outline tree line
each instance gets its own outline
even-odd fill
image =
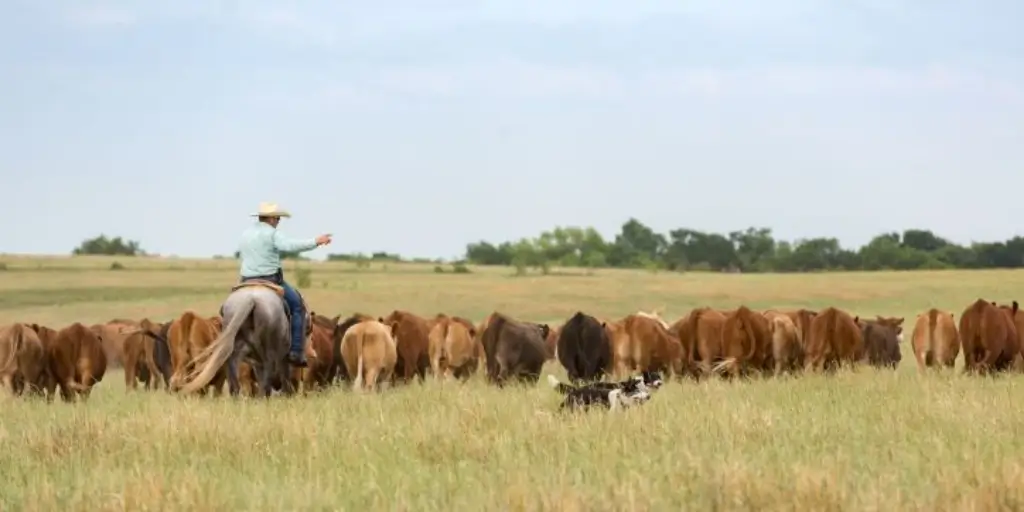
[[[1004,241],[956,244],[928,230],[915,229],[879,234],[866,244],[856,249],[842,247],[836,238],[822,237],[790,241],[775,239],[770,228],[753,227],[724,234],[681,228],[661,234],[634,218],[629,218],[612,239],[606,239],[593,227],[557,227],[536,237],[498,243],[483,241],[467,244],[464,260],[471,264],[513,266],[521,273],[527,268],[538,268],[545,272],[552,267],[613,268],[641,268],[653,270],[743,272],[803,272],[837,270],[890,270],[1015,268],[1024,267],[1024,237],[1016,236]],[[146,254],[137,241],[101,235],[82,242],[72,253],[133,256]],[[392,253],[375,252],[370,254],[328,254],[328,261],[353,261],[357,263],[410,261]],[[301,254],[283,254],[284,259],[305,259]],[[441,261],[417,258],[412,261],[437,263]]]
[[[928,230],[915,229],[879,234],[860,248],[843,248],[835,237],[821,237],[790,241],[775,239],[770,228],[754,227],[723,234],[684,228],[674,229],[665,234],[659,233],[634,218],[629,218],[612,239],[607,240],[593,227],[557,227],[536,237],[498,243],[483,241],[467,244],[465,256],[467,261],[481,265],[511,265],[518,268],[535,267],[545,270],[553,266],[598,268],[603,267],[682,271],[765,272],[803,272],[837,270],[884,270],[1018,268],[1024,266],[1024,237],[1017,236],[1004,241],[972,243],[966,246],[954,243]]]

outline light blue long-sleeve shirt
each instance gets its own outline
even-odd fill
[[[315,249],[317,245],[315,238],[303,239],[290,239],[274,227],[261,221],[257,223],[243,232],[239,247],[240,259],[240,277],[248,277],[267,276],[275,274],[281,267],[281,252],[302,252]]]

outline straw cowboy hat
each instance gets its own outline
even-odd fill
[[[291,214],[287,211],[280,209],[277,203],[261,202],[256,213],[251,214],[251,216],[258,217],[291,217]]]

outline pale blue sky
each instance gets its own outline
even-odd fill
[[[231,253],[259,201],[277,201],[296,215],[280,227],[294,237],[334,232],[335,244],[312,253],[388,250],[412,256],[457,257],[468,241],[515,239],[559,225],[593,225],[609,237],[632,215],[663,233],[678,226],[721,232],[764,224],[786,239],[834,234],[846,245],[859,245],[881,231],[927,227],[959,242],[999,239],[1024,233],[1024,3],[1015,1],[882,0],[674,1],[529,0],[478,2],[451,0],[337,1],[137,1],[5,0],[0,5],[0,188],[13,218],[3,223],[0,252],[67,253],[82,239],[102,232],[137,239],[151,252],[195,257]]]

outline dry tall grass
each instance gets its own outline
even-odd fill
[[[907,347],[897,372],[864,370],[828,378],[814,376],[734,383],[670,383],[646,406],[617,415],[558,416],[559,397],[548,388],[496,390],[476,379],[465,385],[431,383],[392,390],[376,397],[339,390],[313,397],[271,401],[184,399],[160,393],[125,393],[120,373],[109,373],[88,403],[71,406],[7,399],[0,406],[0,510],[182,509],[209,510],[365,509],[640,510],[782,509],[833,510],[998,510],[1024,508],[1024,449],[1021,377],[968,378],[955,374],[918,375]],[[1024,283],[1023,272],[914,272],[777,276],[679,275],[599,270],[594,274],[512,277],[510,269],[478,269],[469,275],[435,274],[432,266],[370,266],[303,263],[312,269],[313,287],[303,292],[316,310],[332,314],[358,310],[382,314],[399,307],[427,314],[442,311],[478,319],[494,308],[522,318],[557,321],[578,310],[618,317],[640,308],[664,308],[672,320],[696,305],[807,306],[837,305],[862,315],[886,314],[908,317],[933,305],[958,312],[978,296],[1009,302]],[[120,260],[128,268],[109,272],[110,259],[6,259],[8,271],[0,271],[0,322],[33,321],[59,326],[75,320],[93,322],[122,316],[167,319],[187,308],[214,312],[234,278],[233,262]],[[565,375],[552,363],[547,370]]]

